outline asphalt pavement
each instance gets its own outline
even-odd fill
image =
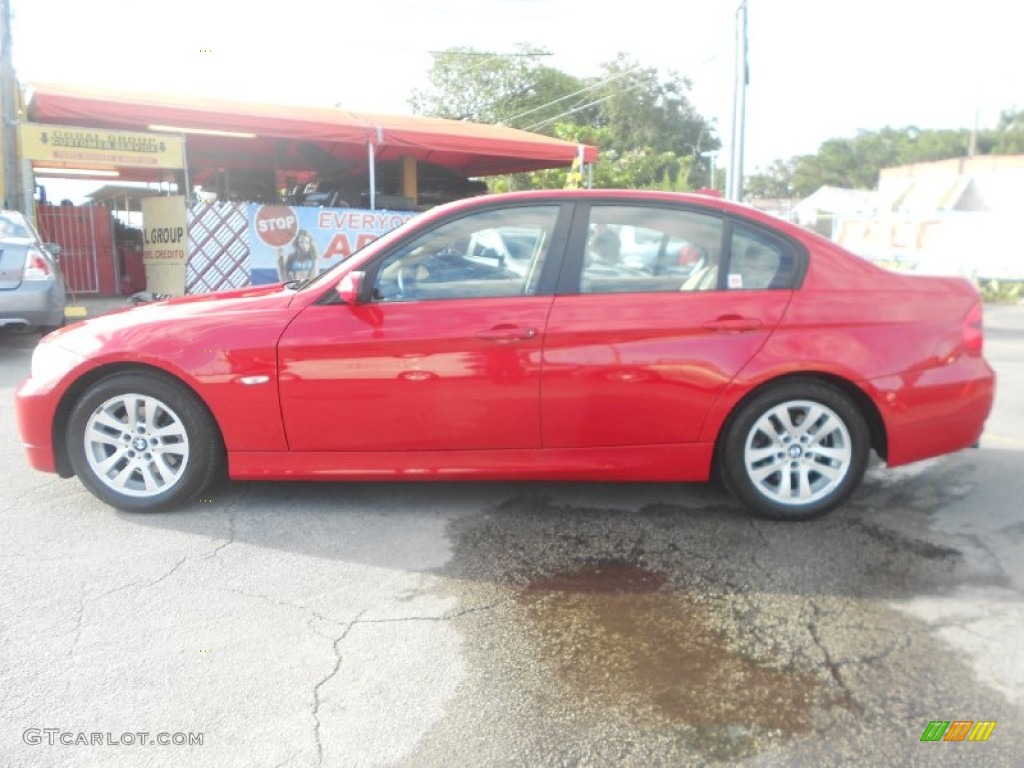
[[[28,370],[34,337],[0,337],[0,577],[0,766],[295,766],[1020,765],[1024,725],[1024,307],[986,307],[986,354],[1000,377],[995,410],[979,448],[890,471],[876,463],[848,506],[820,520],[796,525],[754,520],[714,486],[662,484],[501,483],[225,483],[186,509],[160,514],[125,514],[98,502],[77,483],[30,470],[15,435],[11,395]],[[922,742],[932,721],[996,722],[986,742]]]

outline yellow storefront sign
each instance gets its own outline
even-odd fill
[[[182,137],[162,134],[130,132],[70,126],[32,123],[21,123],[20,128],[21,154],[23,158],[58,167],[109,166],[160,169],[179,169],[183,167],[183,146]]]
[[[142,200],[143,224],[143,260],[145,268],[147,291],[180,296],[185,293],[188,246],[186,207],[184,196],[148,197]]]

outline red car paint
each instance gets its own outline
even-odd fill
[[[994,398],[994,376],[967,328],[980,300],[964,279],[910,276],[880,269],[808,231],[742,206],[705,196],[606,190],[541,192],[477,198],[438,208],[373,243],[312,286],[298,291],[280,285],[170,301],[97,318],[54,333],[40,344],[64,346],[80,358],[52,377],[29,378],[16,393],[18,426],[31,464],[38,469],[69,474],[63,432],[70,405],[89,383],[118,368],[155,369],[181,380],[203,400],[223,436],[231,478],[267,479],[495,479],[707,480],[718,440],[736,406],[765,384],[794,375],[820,377],[847,391],[875,428],[875,446],[892,466],[968,447],[978,440]],[[345,273],[372,267],[414,235],[485,207],[557,203],[567,218],[583,203],[680,207],[775,233],[803,255],[801,275],[788,288],[649,293],[582,293],[564,288],[584,245],[571,235],[551,245],[547,260],[564,260],[557,287],[541,295],[398,302],[325,303]],[[243,378],[267,376],[263,386],[246,386]]]

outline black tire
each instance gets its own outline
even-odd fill
[[[830,384],[810,379],[791,379],[760,391],[741,406],[730,420],[720,443],[716,461],[719,476],[732,495],[758,516],[778,520],[806,520],[822,515],[844,503],[860,484],[867,466],[870,449],[870,435],[865,419],[848,396]]]
[[[223,471],[224,451],[220,433],[205,406],[188,388],[172,379],[156,374],[132,372],[114,374],[93,384],[77,401],[69,417],[65,435],[70,463],[75,473],[91,493],[112,506],[129,511],[154,511],[183,505],[203,492]]]

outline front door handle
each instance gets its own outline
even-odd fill
[[[494,341],[500,343],[506,343],[534,339],[537,335],[537,329],[530,327],[523,328],[523,327],[508,325],[499,325],[487,330],[479,331],[475,334],[479,339]]]
[[[716,331],[751,331],[759,329],[763,326],[763,322],[756,318],[751,318],[734,315],[726,315],[703,323],[703,328]]]

